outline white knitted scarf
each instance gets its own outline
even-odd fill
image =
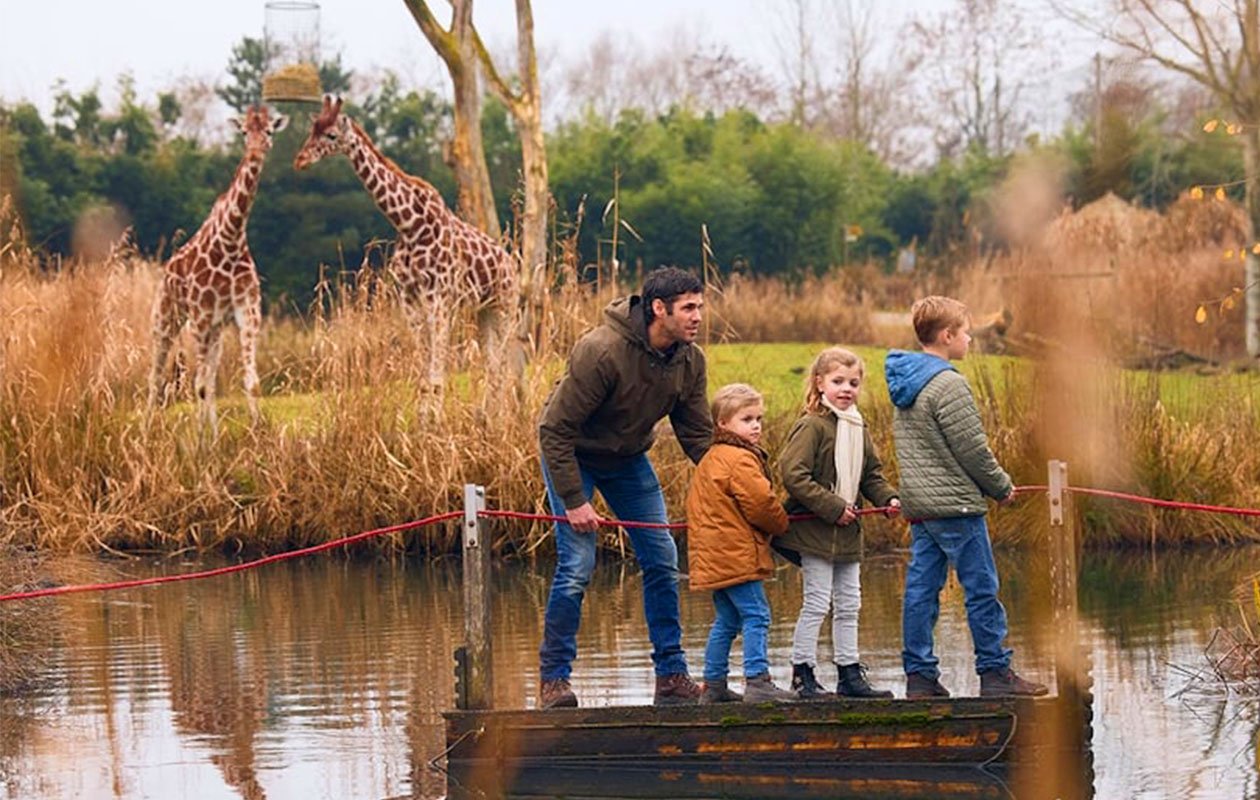
[[[864,457],[863,419],[855,404],[844,410],[839,410],[823,394],[819,400],[837,417],[837,424],[834,455],[836,474],[836,483],[832,490],[848,504],[853,505],[857,499]]]

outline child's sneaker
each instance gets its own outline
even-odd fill
[[[701,704],[712,704],[738,702],[742,701],[743,696],[729,688],[727,679],[708,680],[704,681],[704,690],[700,700]]]
[[[775,687],[768,672],[759,675],[746,678],[743,702],[748,703],[782,702],[793,701],[798,698],[795,693]]]

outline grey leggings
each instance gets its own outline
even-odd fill
[[[803,599],[793,638],[792,663],[816,666],[819,633],[829,609],[832,613],[834,662],[839,665],[853,664],[859,661],[857,634],[861,598],[859,562],[835,563],[820,557],[802,553]]]

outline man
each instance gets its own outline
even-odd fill
[[[706,368],[703,352],[693,343],[699,332],[703,307],[702,284],[693,274],[665,266],[645,277],[641,295],[617,299],[605,309],[603,324],[583,336],[573,348],[566,371],[545,403],[539,428],[543,473],[553,514],[568,519],[555,525],[557,561],[546,612],[540,659],[540,707],[575,707],[578,703],[569,682],[584,594],[595,565],[598,517],[590,502],[597,488],[618,520],[658,523],[667,522],[663,493],[647,453],[654,441],[655,424],[667,414],[684,452],[697,463],[711,444],[712,426],[706,396]],[[657,676],[654,702],[658,705],[695,703],[702,692],[689,676],[681,642],[678,587],[678,555],[673,537],[666,529],[626,527],[643,574],[644,608]]]

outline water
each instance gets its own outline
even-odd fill
[[[311,557],[208,580],[58,599],[67,627],[43,687],[21,698],[0,698],[0,798],[431,798],[447,792],[444,776],[427,765],[445,747],[441,712],[453,705],[452,652],[463,637],[458,564],[391,565]],[[1256,550],[1164,554],[1087,554],[1081,568],[1081,636],[1093,654],[1095,683],[1094,788],[1098,798],[1252,798],[1260,792],[1256,739],[1260,724],[1257,702],[1229,696],[1214,682],[1190,678],[1207,664],[1202,653],[1218,626],[1238,619],[1231,592],[1260,562]],[[632,566],[601,565],[588,597],[573,685],[584,705],[649,703],[653,685],[638,577]],[[532,705],[537,694],[536,653],[549,578],[545,564],[498,567],[494,602],[496,703],[509,708]],[[1045,561],[1028,552],[998,554],[1018,667],[1035,679],[1052,680]],[[861,642],[873,684],[902,691],[899,663],[899,599],[905,559],[890,555],[864,564]],[[945,682],[957,693],[977,692],[959,589],[948,586],[938,636]],[[768,588],[776,620],[770,637],[775,676],[784,682],[799,585],[795,571],[786,567]],[[685,643],[696,674],[712,610],[708,594],[683,592]],[[127,576],[162,574],[206,565],[157,563],[117,566]]]

